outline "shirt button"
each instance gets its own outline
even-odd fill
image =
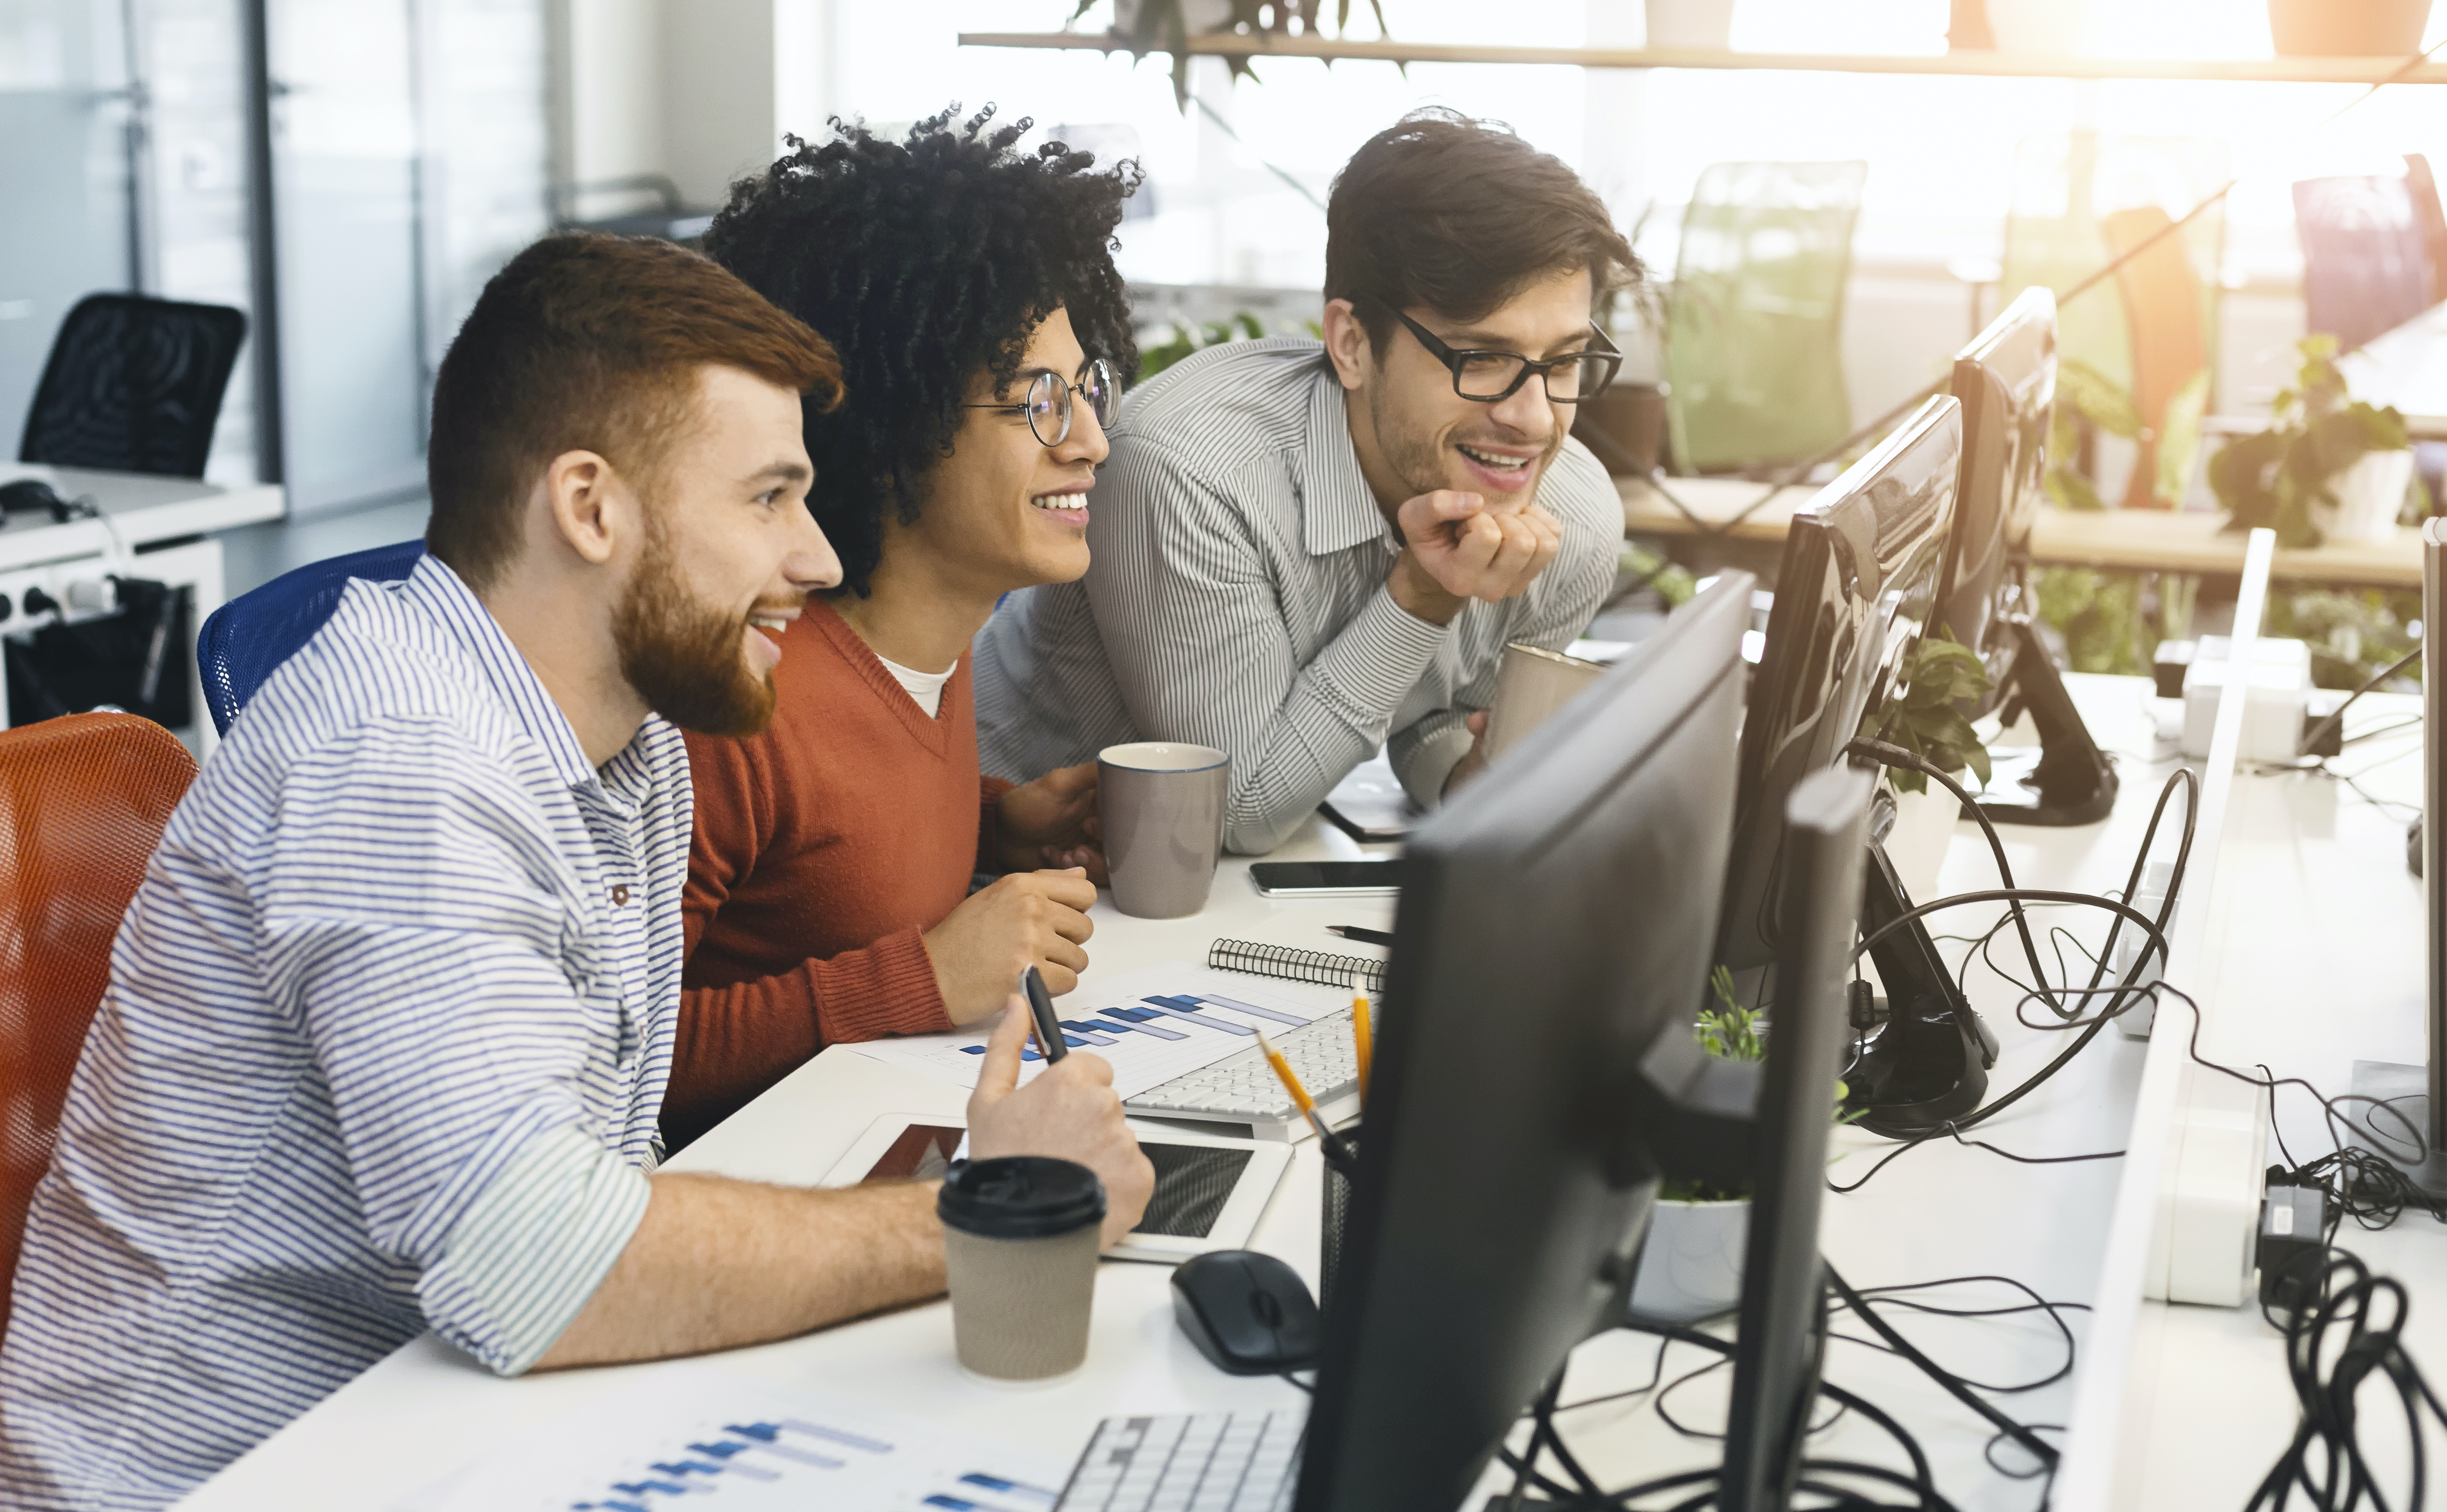
[[[611,890],[611,901],[615,907],[625,907],[630,899],[630,887],[626,884],[615,884]]]

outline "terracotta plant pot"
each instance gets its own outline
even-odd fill
[[[2267,0],[2274,51],[2281,56],[2346,56],[2399,57],[2419,53],[2431,8],[2431,0]]]

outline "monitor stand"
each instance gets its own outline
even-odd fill
[[[2399,1168],[2414,1185],[2434,1199],[2447,1199],[2447,1129],[2439,1128],[2431,1068],[2395,1063],[2355,1061],[2350,1087],[2354,1098],[2340,1109],[2346,1117],[2351,1143],[2376,1153]],[[2367,1098],[2388,1105],[2383,1109],[2361,1099]],[[2423,1159],[2413,1160],[2418,1148],[2427,1149]],[[2416,1146],[2416,1130],[2422,1144]]]
[[[1986,1091],[1986,1069],[1995,1064],[1999,1046],[1993,1032],[1963,995],[1921,920],[1914,920],[1872,947],[1869,954],[1887,993],[1889,1012],[1847,1069],[1845,1108],[1865,1130],[1889,1138],[1906,1138],[1935,1132],[1979,1106]],[[1914,907],[1881,845],[1870,845],[1860,918],[1863,935],[1870,934]]]
[[[2017,645],[2001,706],[2003,723],[2010,725],[2027,709],[2041,739],[2035,755],[2025,748],[1992,752],[1992,775],[1977,805],[1993,822],[2058,826],[2081,825],[2105,819],[2114,806],[2119,784],[2112,763],[2092,738],[2033,624],[2025,615],[2009,621]]]

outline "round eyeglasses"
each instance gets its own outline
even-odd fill
[[[1088,365],[1086,375],[1077,384],[1067,384],[1057,372],[1040,369],[1030,377],[1024,399],[1016,404],[971,404],[963,407],[1016,412],[1025,418],[1034,437],[1046,447],[1057,446],[1069,437],[1072,422],[1072,393],[1085,398],[1101,427],[1110,428],[1118,420],[1119,388],[1107,363],[1098,358]]]

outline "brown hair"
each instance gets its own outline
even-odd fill
[[[738,368],[829,408],[842,397],[841,371],[832,347],[799,320],[774,307],[733,274],[701,255],[665,241],[582,233],[552,235],[528,247],[490,280],[452,343],[436,376],[428,453],[431,507],[427,547],[472,586],[485,586],[514,559],[520,548],[522,509],[540,473],[558,456],[577,448],[598,452],[633,479],[651,483],[670,444],[687,421],[697,369],[710,364]]]
[[[1394,312],[1421,307],[1464,323],[1481,318],[1546,277],[1585,268],[1596,296],[1641,276],[1641,266],[1598,197],[1560,160],[1537,150],[1507,127],[1436,106],[1413,112],[1363,143],[1337,176],[1330,191],[1324,295],[1351,300],[1375,347],[1386,341]]]

